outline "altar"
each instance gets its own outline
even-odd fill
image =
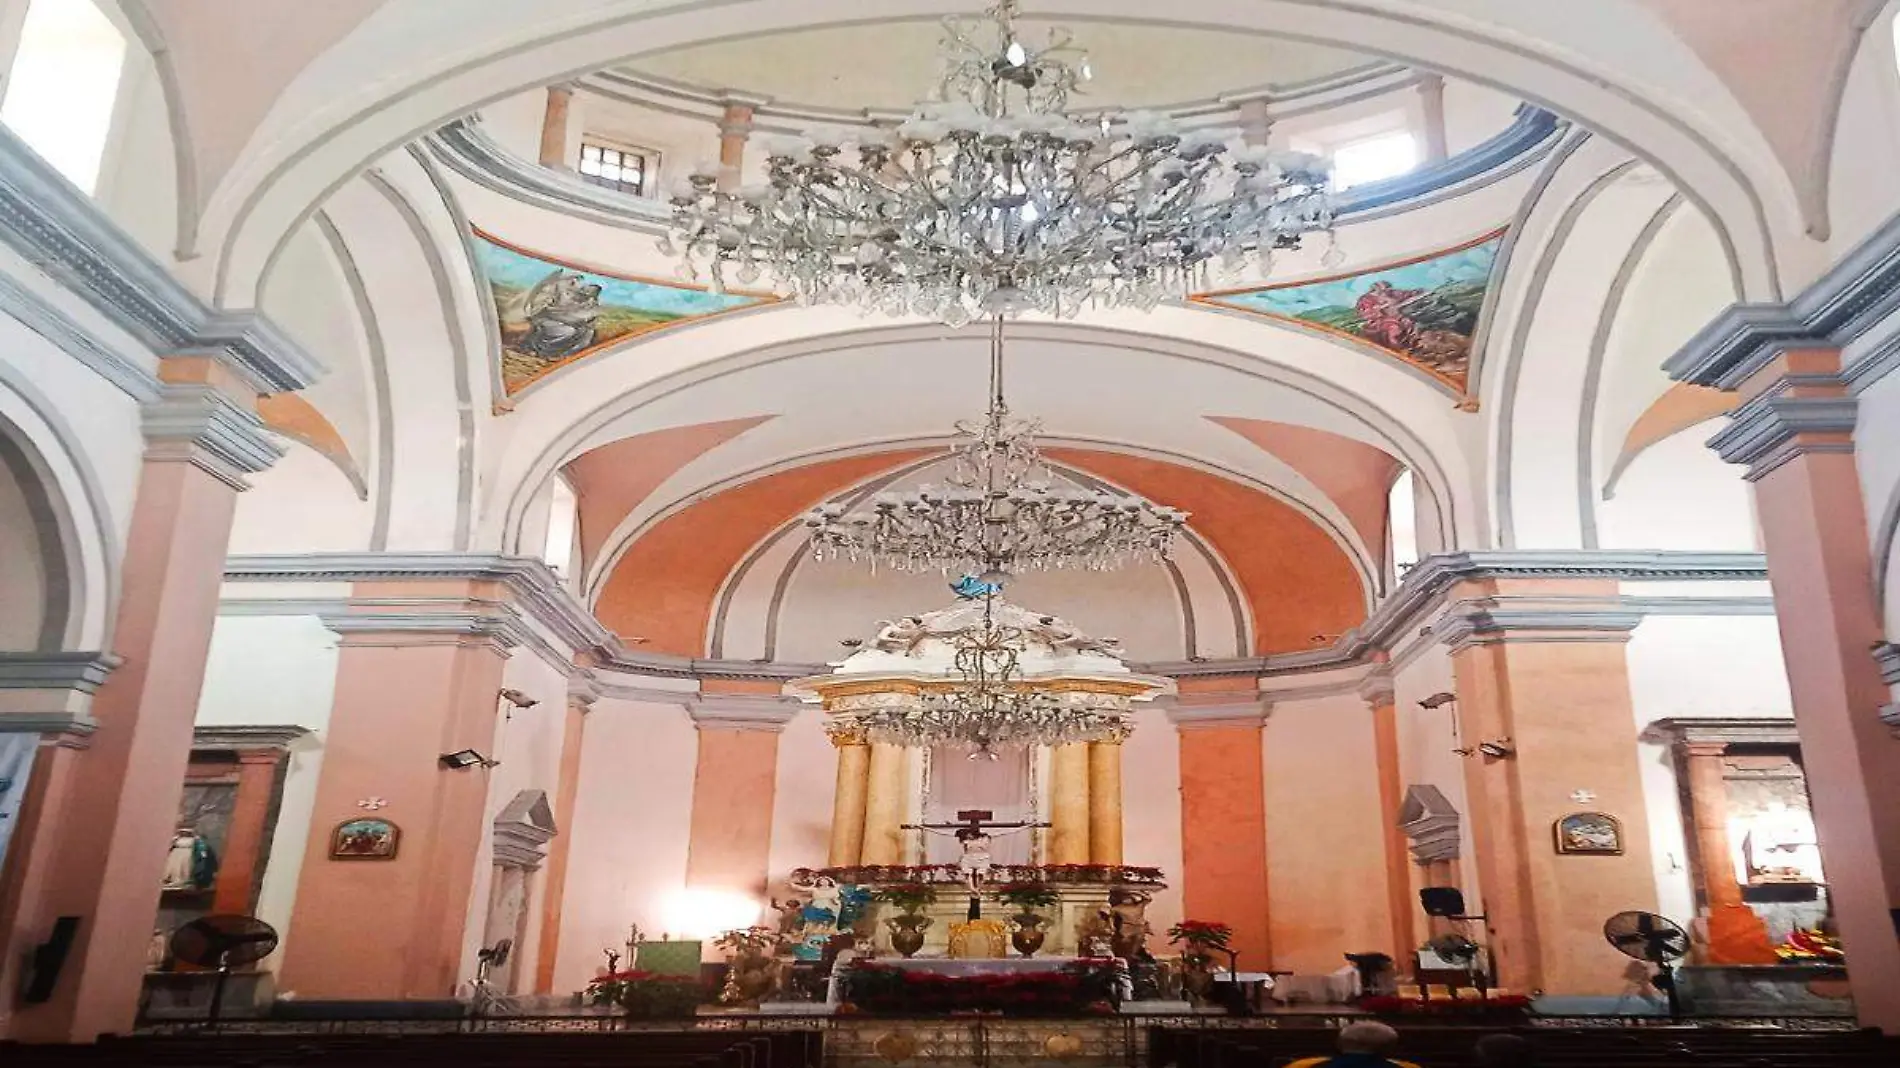
[[[956,978],[978,976],[1013,975],[1060,972],[1080,962],[1102,963],[1099,958],[1053,956],[1039,957],[1024,958],[933,958],[921,957],[884,960],[879,963],[908,973]]]

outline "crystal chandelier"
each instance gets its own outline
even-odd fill
[[[842,504],[827,501],[805,517],[814,558],[860,561],[902,572],[964,571],[995,583],[1007,574],[1053,569],[1110,570],[1126,564],[1166,560],[1189,513],[1140,498],[1055,484],[1035,444],[1039,421],[1012,418],[1003,395],[1004,324],[1000,315],[992,323],[989,408],[983,423],[957,422],[960,439],[950,450],[951,470],[940,485],[927,485],[907,494],[879,493],[871,499],[869,509],[850,511]]]
[[[1090,78],[1086,58],[1059,29],[1038,50],[1016,31],[1017,0],[1001,0],[981,18],[947,18],[937,99],[921,105],[895,129],[820,126],[800,136],[765,138],[767,181],[734,190],[722,188],[719,170],[705,167],[675,189],[672,233],[660,241],[663,254],[680,256],[682,275],[722,290],[730,279],[748,285],[769,273],[780,291],[804,303],[852,304],[893,315],[915,314],[958,326],[992,315],[1027,311],[1071,317],[1088,305],[1145,309],[1237,274],[1250,260],[1265,275],[1275,250],[1299,247],[1303,234],[1333,231],[1328,161],[1309,154],[1240,145],[1238,128],[1183,128],[1166,116],[1146,111],[1065,113],[1069,95]]]
[[[1024,630],[995,619],[995,594],[985,596],[981,623],[953,635],[955,682],[947,688],[928,689],[916,697],[892,695],[891,699],[868,703],[833,718],[831,731],[860,734],[871,741],[914,747],[942,747],[971,750],[971,758],[995,758],[996,749],[1125,738],[1130,729],[1131,698],[1126,694],[1039,689],[1023,680],[1019,659],[1028,637]]]

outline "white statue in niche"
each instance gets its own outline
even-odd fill
[[[198,838],[195,832],[188,828],[180,828],[174,834],[162,873],[162,886],[166,889],[191,889],[197,885],[194,876],[198,851]]]
[[[1817,836],[1811,814],[1778,802],[1750,820],[1743,847],[1749,883],[1823,883]]]

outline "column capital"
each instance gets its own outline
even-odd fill
[[[122,660],[110,652],[28,652],[24,653],[0,653],[0,732],[68,733],[78,735],[89,735],[97,726],[90,713],[92,696]]]
[[[1273,704],[1266,695],[1192,694],[1177,696],[1171,699],[1164,698],[1167,718],[1179,730],[1205,729],[1227,727],[1265,727]]]
[[[214,385],[198,382],[168,382],[161,387],[160,396],[142,407],[142,429],[147,443],[146,460],[190,463],[237,490],[249,488],[243,476],[266,470],[285,454],[285,448],[270,435],[254,409],[248,408]]]
[[[590,713],[602,694],[597,678],[591,671],[581,671],[568,679],[567,699],[570,706],[576,708],[584,714]]]
[[[1610,607],[1565,605],[1557,601],[1514,604],[1515,598],[1480,598],[1455,602],[1434,628],[1435,635],[1455,654],[1471,647],[1526,642],[1626,642],[1643,617],[1637,612]]]
[[[1356,691],[1359,697],[1367,704],[1373,707],[1390,706],[1395,704],[1396,696],[1394,681],[1389,670],[1382,667],[1370,672],[1359,684]]]
[[[780,732],[801,710],[802,704],[793,698],[773,695],[717,694],[696,696],[686,704],[686,711],[698,730],[726,730]]]
[[[1744,478],[1755,482],[1793,459],[1810,454],[1851,454],[1854,449],[1853,435],[1857,422],[1857,400],[1846,393],[1844,385],[1833,375],[1786,374],[1731,412],[1728,425],[1707,442],[1725,462],[1747,466]]]
[[[1720,758],[1726,755],[1728,750],[1728,743],[1719,741],[1687,741],[1682,744],[1682,751],[1686,756],[1694,758]]]
[[[466,608],[431,611],[322,614],[318,617],[326,627],[339,635],[344,646],[405,647],[436,645],[486,646],[499,655],[506,656],[523,643],[524,625],[519,616],[506,606],[471,602]]]

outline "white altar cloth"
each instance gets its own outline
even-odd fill
[[[1059,971],[1066,966],[1086,958],[1067,957],[961,958],[920,957],[916,958],[879,958],[875,963],[908,971],[956,977],[1003,974],[1017,974]]]

